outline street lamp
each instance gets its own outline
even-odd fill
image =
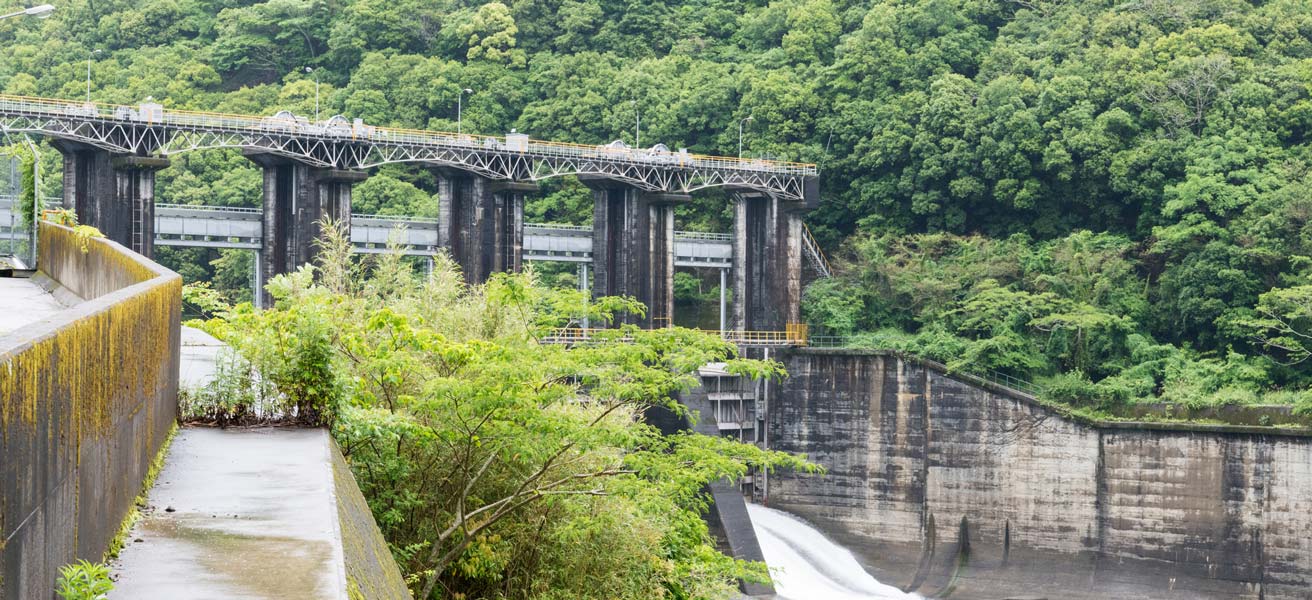
[[[462,134],[462,106],[463,96],[466,94],[472,94],[473,90],[469,88],[463,88],[459,91],[458,98],[458,107],[457,130],[458,136]]]
[[[634,148],[641,148],[640,139],[640,112],[639,112],[636,99],[632,99],[630,104],[634,107],[635,115],[635,141]]]
[[[311,67],[306,66],[304,71],[308,74],[312,74],[315,82],[316,97],[315,102],[315,121],[318,122],[320,118],[320,88],[319,79],[316,71]]]
[[[97,49],[89,53],[87,61],[86,78],[86,101],[89,105],[91,102],[91,71],[92,61],[94,57],[101,54],[102,50]]]
[[[55,7],[49,4],[44,4],[11,13],[0,15],[0,19],[23,16],[31,16],[40,19],[44,19],[50,16],[55,9]]]
[[[743,127],[746,122],[754,121],[753,117],[750,115],[739,121],[739,128],[738,158],[741,159],[743,151]]]

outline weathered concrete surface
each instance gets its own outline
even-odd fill
[[[231,430],[184,428],[175,439],[149,501],[150,508],[133,532],[114,570],[119,579],[111,598],[190,600],[348,599],[351,589],[370,599],[410,598],[403,581],[344,462],[324,429],[267,428]]]
[[[980,382],[947,376],[939,366],[877,353],[814,351],[796,351],[785,357],[791,376],[773,398],[768,414],[771,448],[802,453],[829,469],[826,477],[773,475],[768,486],[770,505],[804,516],[859,553],[877,579],[930,596],[961,598],[1307,598],[1312,595],[1312,440],[1296,436],[1256,434],[1242,428],[1187,431],[1165,428],[1097,427],[1064,419],[1028,398]]]
[[[735,210],[733,264],[733,295],[732,328],[739,330],[781,331],[787,324],[800,322],[802,255],[802,204],[788,201],[764,193],[739,189],[735,194]]]
[[[0,277],[0,337],[21,327],[43,320],[58,313],[68,307],[58,301],[54,296],[31,279],[23,278]]]
[[[644,192],[618,181],[602,178],[582,178],[583,182],[592,188],[594,198],[593,239],[594,297],[611,296],[632,296],[648,307],[648,314],[642,317],[626,314],[617,316],[617,321],[638,324],[645,327],[669,327],[673,316],[674,246],[675,206],[690,201],[687,195]]]
[[[295,271],[300,266],[312,262],[317,255],[316,240],[321,238],[320,223],[327,216],[349,237],[353,185],[367,177],[366,172],[318,168],[282,156],[260,151],[248,151],[243,154],[263,168],[262,202],[263,206],[263,230],[262,245],[257,266],[257,306],[268,306],[272,299],[264,289],[265,282],[274,276]]]
[[[0,336],[0,600],[49,599],[59,567],[80,558],[99,561],[140,489],[145,474],[176,417],[180,297],[180,277],[108,240],[85,240],[86,250],[70,229],[42,223],[39,268],[70,291],[89,300]]]
[[[537,189],[537,183],[491,180],[454,169],[439,169],[437,173],[440,200],[438,222],[438,244],[449,251],[468,283],[479,284],[486,282],[492,274],[499,272],[517,272],[521,270],[523,247],[523,213],[525,194]]]

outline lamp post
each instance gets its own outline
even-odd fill
[[[738,155],[739,160],[742,158],[743,148],[744,123],[754,121],[753,117],[750,115],[739,121],[739,128]]]
[[[32,265],[36,263],[38,254],[37,249],[39,224],[44,206],[41,196],[40,155],[37,145],[32,141],[31,137],[25,134],[22,139],[33,155],[33,218],[29,248]]]
[[[0,15],[0,19],[23,16],[31,16],[40,19],[48,18],[55,9],[55,7],[49,4],[43,4],[7,14]]]
[[[635,143],[634,145],[635,149],[641,147],[640,140],[640,112],[639,112],[636,99],[631,99],[631,105],[633,106],[635,114]]]
[[[458,136],[462,134],[462,108],[463,96],[466,94],[472,94],[473,90],[469,88],[463,88],[459,90],[458,99],[458,103],[457,132]]]
[[[317,123],[320,119],[320,88],[319,79],[316,71],[311,67],[305,67],[305,72],[308,74],[312,74],[315,82],[315,89],[316,93],[315,102],[315,122]]]
[[[94,57],[101,54],[102,50],[97,49],[88,54],[86,74],[86,101],[89,105],[91,102],[91,73],[92,61]]]

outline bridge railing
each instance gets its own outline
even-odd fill
[[[227,207],[208,205],[182,205],[178,204],[156,203],[155,208],[158,215],[159,210],[169,211],[173,210],[182,211],[195,211],[212,213],[216,215],[221,215],[225,213],[234,214],[263,215],[263,210],[259,208],[239,207]]]
[[[804,346],[808,345],[807,328],[805,324],[791,324],[783,331],[699,330],[705,333],[713,335],[738,346],[769,347]],[[590,328],[567,327],[555,329],[538,341],[542,343],[571,345],[588,343],[596,341],[608,341],[625,343],[634,341],[631,335],[617,335],[619,330],[604,328]]]
[[[415,223],[429,225],[436,224],[440,221],[435,218],[428,217],[408,216],[390,215],[368,214],[351,214],[352,220],[359,219],[385,221],[403,223]]]

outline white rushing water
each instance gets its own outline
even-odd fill
[[[880,583],[866,572],[848,550],[830,540],[810,525],[791,514],[754,504],[748,504],[747,508],[767,564],[770,568],[776,591],[780,600],[906,600],[921,599],[918,595],[905,593],[894,587]]]

